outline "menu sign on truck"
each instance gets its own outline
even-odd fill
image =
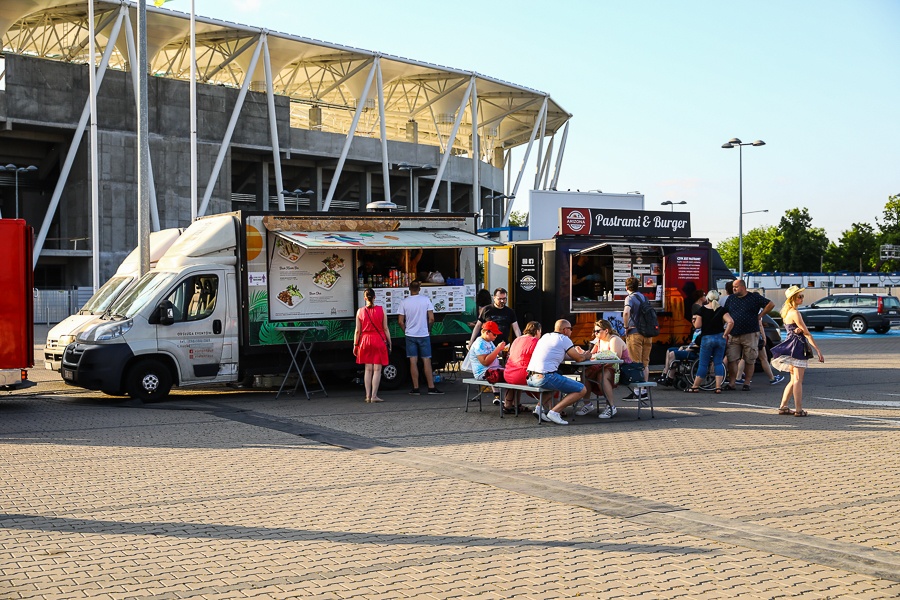
[[[350,250],[308,249],[287,240],[270,236],[269,243],[270,267],[268,275],[268,288],[270,320],[276,321],[318,318],[339,318],[352,316],[354,312],[352,258]]]
[[[565,235],[595,235],[641,237],[645,236],[656,237],[690,237],[690,213],[682,212],[660,212],[617,209],[581,208],[560,208],[560,234]]]

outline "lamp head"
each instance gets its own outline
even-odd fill
[[[730,142],[724,144],[720,147],[727,149],[732,148],[735,146]]]
[[[738,145],[742,144],[742,141],[738,138],[731,138],[728,143],[732,144],[733,145]]]
[[[757,140],[753,142],[752,141],[752,146],[764,146],[765,144],[765,142],[761,140]]]

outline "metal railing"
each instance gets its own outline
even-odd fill
[[[85,304],[92,294],[92,288],[78,288],[74,289],[52,290],[33,289],[34,312],[34,322],[47,324],[56,323],[75,313]]]

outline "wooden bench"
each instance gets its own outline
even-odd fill
[[[484,380],[480,380],[472,378],[462,379],[462,383],[466,384],[466,399],[465,412],[468,412],[468,407],[470,403],[479,402],[479,411],[482,412],[482,397],[484,393],[493,393],[492,387],[498,390],[512,390],[516,392],[515,399],[515,416],[519,415],[518,407],[520,394],[522,391],[537,394],[542,402],[544,394],[553,394],[553,391],[526,385],[513,384],[504,382],[492,384]],[[503,404],[501,401],[500,408],[500,417],[503,418]],[[475,388],[473,392],[472,387]]]

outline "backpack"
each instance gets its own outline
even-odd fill
[[[656,312],[650,305],[648,301],[641,295],[639,298],[639,308],[634,320],[638,333],[645,337],[654,337],[658,336],[660,331]]]

